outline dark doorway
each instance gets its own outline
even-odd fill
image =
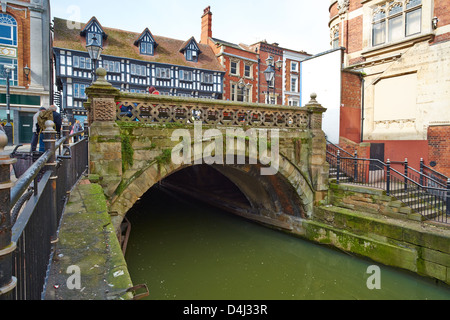
[[[33,119],[34,113],[29,113],[21,112],[19,115],[19,122],[20,126],[19,131],[19,143],[23,144],[30,143],[32,139],[32,134]]]
[[[383,143],[371,143],[370,152],[370,159],[379,160],[384,163],[385,155],[385,144]],[[370,168],[371,171],[383,169],[382,165],[377,161],[371,161]]]

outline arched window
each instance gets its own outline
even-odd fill
[[[0,14],[0,44],[8,45],[13,46],[17,46],[17,21],[11,16],[7,14]]]
[[[18,42],[17,41],[17,22],[11,15],[1,13],[0,16],[0,46],[2,46],[0,53],[0,84],[5,86],[7,75],[5,70],[5,65],[10,66],[15,68],[10,71],[10,85],[14,86],[18,86],[18,76],[17,70],[18,66],[17,59],[17,48],[7,48],[10,47],[17,47]]]

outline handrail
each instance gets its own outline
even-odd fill
[[[428,166],[423,163],[422,162],[422,166],[425,168],[426,168],[434,173],[435,173],[443,177],[447,180],[450,178],[445,175],[439,172]]]
[[[371,159],[363,158],[351,157],[353,158],[345,157],[340,157],[341,160],[345,160],[362,161],[367,161],[376,162],[383,166],[385,168],[387,168],[388,164],[378,159]],[[424,186],[401,173],[395,169],[391,167],[390,166],[390,171],[393,172],[394,172],[400,176],[401,177],[408,180],[408,181],[413,183],[420,187],[426,188],[426,186]],[[390,160],[389,162],[389,166],[391,164]]]
[[[330,142],[331,141],[325,140],[327,141],[327,145],[329,145],[333,146],[343,152],[353,157],[355,155],[353,155],[347,151],[337,145]],[[330,154],[332,154],[331,152]]]
[[[406,172],[402,173],[391,166],[391,161],[389,160],[385,163],[378,159],[358,158],[356,153],[354,157],[341,157],[339,149],[336,155],[327,150],[327,154],[334,157],[334,159],[328,159],[331,165],[337,168],[336,172],[337,176],[336,183],[340,184],[340,176],[342,171],[350,181],[349,183],[361,184],[383,189],[389,197],[391,195],[407,205],[411,204],[412,199],[419,197],[427,204],[417,209],[419,213],[427,219],[433,219],[445,223],[450,223],[449,219],[450,215],[450,178],[447,182],[447,186],[443,186],[435,180],[418,171],[413,168],[408,167],[407,160],[403,163]],[[424,185],[424,178],[436,182],[434,186]],[[381,174],[369,175],[373,171],[381,171]],[[408,172],[408,168],[413,170],[413,176]],[[419,180],[414,174],[416,173],[420,175]],[[416,204],[412,204],[413,209]],[[394,162],[397,164],[402,162]]]
[[[11,208],[14,207],[22,195],[28,188],[32,182],[38,175],[40,171],[44,168],[48,161],[55,152],[51,150],[47,150],[20,178],[11,189]]]
[[[48,161],[64,143],[70,138],[82,134],[80,133],[73,134],[62,138],[57,141],[55,146],[55,150],[47,150],[27,171],[22,175],[11,189],[11,207],[14,207],[19,200],[22,195],[29,187],[32,182],[38,175],[40,171],[44,168]]]
[[[408,166],[408,169],[410,169],[417,173],[418,174],[439,185],[443,187],[443,188],[447,188],[445,187],[447,186],[442,183],[438,181],[433,178],[428,176],[421,172],[420,172],[417,170],[413,168]]]

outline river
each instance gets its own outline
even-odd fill
[[[450,299],[450,287],[410,273],[380,265],[379,289],[368,289],[367,282],[372,273],[367,270],[376,263],[267,228],[194,200],[185,201],[172,197],[166,193],[154,188],[141,199],[127,216],[132,226],[126,254],[127,265],[134,284],[146,283],[149,289],[149,300],[378,300],[431,300]]]

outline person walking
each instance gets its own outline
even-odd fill
[[[32,153],[36,151],[37,146],[39,139],[39,130],[40,132],[38,125],[38,117],[41,111],[43,111],[47,109],[44,107],[40,107],[39,111],[33,116],[33,123],[32,132],[33,134],[31,144],[31,150],[30,150]]]
[[[80,120],[76,120],[73,126],[72,132],[75,133],[82,132],[83,130],[83,129],[79,121]],[[74,137],[74,141],[75,143],[79,141],[80,136],[78,135]]]

